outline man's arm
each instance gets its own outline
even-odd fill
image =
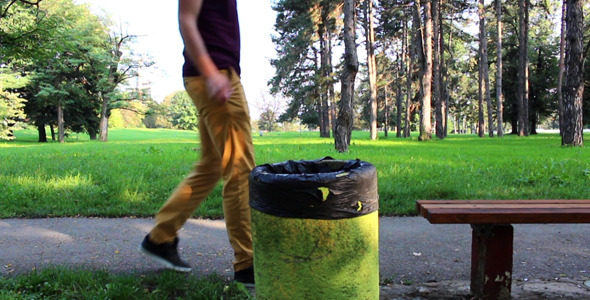
[[[221,103],[225,103],[231,94],[231,84],[226,76],[221,74],[209,55],[202,37],[197,27],[197,20],[202,6],[203,0],[179,0],[179,9],[178,16],[180,32],[188,55],[201,73],[206,79],[209,95]]]

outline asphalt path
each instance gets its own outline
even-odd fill
[[[162,268],[136,250],[144,236],[153,225],[153,219],[127,218],[106,219],[102,218],[48,218],[44,219],[0,219],[0,276],[9,276],[53,266],[106,270],[111,272],[138,273],[159,272]],[[434,283],[457,282],[468,283],[470,274],[471,240],[471,229],[469,225],[432,225],[421,217],[381,217],[379,225],[380,253],[380,274],[382,282],[390,283],[390,287],[420,287]],[[514,229],[513,283],[541,282],[547,285],[559,282],[571,283],[583,293],[581,298],[590,299],[590,271],[590,224],[515,224]],[[193,266],[193,274],[200,276],[214,273],[231,278],[233,272],[231,264],[232,255],[223,220],[190,219],[179,233],[180,241],[180,256]],[[399,299],[392,295],[389,299]]]

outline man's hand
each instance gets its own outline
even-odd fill
[[[219,72],[217,72],[210,76],[206,76],[206,86],[210,97],[222,104],[226,103],[231,95],[233,91],[231,87],[231,83],[228,77],[223,74]]]

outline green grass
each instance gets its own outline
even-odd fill
[[[340,154],[334,150],[333,139],[318,138],[318,132],[253,135],[257,164],[280,162],[287,160],[310,160],[330,156],[339,159],[360,159],[373,163],[378,171],[381,215],[406,215],[415,213],[415,199],[578,199],[590,197],[590,150],[586,148],[563,148],[558,134],[542,134],[528,137],[480,138],[472,135],[450,136],[444,140],[418,142],[416,138],[402,139],[381,136],[377,141],[369,141],[367,132],[354,132],[350,153]],[[0,218],[21,217],[96,216],[106,217],[129,216],[151,216],[155,213],[178,183],[190,170],[198,157],[198,134],[191,131],[121,129],[109,131],[109,143],[90,141],[86,135],[72,136],[64,143],[37,143],[37,131],[17,131],[17,141],[0,142]],[[0,299],[253,299],[246,288],[215,275],[203,278],[166,271],[156,274],[111,274],[107,272],[51,268],[26,274],[0,277]],[[221,217],[221,189],[219,185],[194,215],[205,217]]]
[[[203,278],[198,278],[192,275],[181,274],[173,271],[164,271],[158,274],[137,275],[133,274],[112,274],[106,271],[73,270],[61,268],[53,268],[35,272],[0,279],[0,299],[130,299],[200,299],[204,300],[217,299],[253,299],[249,291],[241,284],[226,281],[217,275],[213,275]]]
[[[421,199],[580,199],[590,197],[590,149],[561,147],[558,134],[542,134],[526,137],[508,136],[502,139],[479,138],[473,135],[452,135],[443,140],[420,142],[415,137],[406,139],[380,136],[379,140],[369,141],[367,132],[354,132],[350,152],[342,154],[334,150],[333,139],[319,138],[317,132],[253,135],[257,164],[281,162],[287,160],[310,160],[330,156],[339,159],[359,159],[373,163],[377,167],[380,199],[380,215],[415,215],[415,201]],[[37,143],[37,131],[17,131],[17,141],[0,142],[0,218],[23,217],[92,216],[106,217],[135,216],[142,217],[153,216],[179,182],[191,169],[199,154],[198,133],[189,131],[132,129],[109,130],[109,143],[90,141],[86,135],[72,136],[64,143]],[[194,215],[203,217],[216,218],[222,217],[220,184]]]

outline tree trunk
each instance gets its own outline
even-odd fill
[[[58,98],[57,109],[57,113],[58,133],[58,137],[59,143],[63,143],[65,142],[64,123],[63,110],[63,106],[61,98],[59,100]]]
[[[441,20],[441,12],[439,0],[432,0],[433,37],[434,41],[433,46],[433,55],[434,53],[433,62],[433,97],[435,105],[435,118],[436,122],[435,127],[436,136],[440,139],[444,139],[446,133],[444,128],[445,126],[443,119],[444,115],[443,104],[444,103],[442,94],[441,67],[442,48],[441,41],[442,34]]]
[[[354,93],[354,83],[356,75],[358,71],[358,60],[355,39],[355,14],[356,0],[344,0],[344,40],[345,50],[344,54],[345,58],[341,81],[341,95],[340,106],[336,128],[335,141],[335,149],[339,152],[347,152],[351,137],[353,118],[352,102]]]
[[[56,141],[56,135],[53,125],[50,124],[50,126],[49,124],[50,130],[52,141]]]
[[[565,44],[566,20],[566,16],[567,0],[563,0],[562,9],[561,27],[560,40],[560,51],[559,60],[558,91],[557,89],[558,97],[559,121],[559,127],[560,135],[563,136],[563,79],[564,75],[565,55]]]
[[[406,74],[405,79],[406,77],[406,93],[405,95],[406,99],[405,112],[405,116],[404,137],[410,137],[411,126],[410,121],[410,115],[412,88],[412,57],[410,49],[410,36],[408,28],[408,19],[404,20],[403,28],[404,40],[406,43],[404,49],[404,57],[406,62],[406,66],[405,70]]]
[[[584,87],[583,78],[583,29],[584,31],[583,19],[582,0],[567,0],[567,14],[566,18],[567,22],[566,37],[565,66],[565,84],[563,88],[563,124],[562,145],[567,146],[583,146],[583,121],[582,100]]]
[[[336,107],[337,105],[335,97],[335,92],[333,79],[332,74],[333,70],[332,57],[332,35],[329,31],[328,46],[328,53],[331,53],[328,57],[328,71],[329,77],[328,90],[329,94],[330,122],[331,129],[333,134],[335,133],[336,121],[337,112]]]
[[[100,141],[104,142],[108,141],[108,123],[109,115],[108,117],[109,112],[108,109],[109,101],[107,96],[103,94],[99,96],[102,97],[101,117],[100,120],[99,131]]]
[[[365,0],[365,20],[364,24],[366,41],[367,59],[370,93],[370,136],[371,140],[377,139],[377,89],[376,60],[374,51],[375,35],[373,23],[373,4],[372,0]]]
[[[497,137],[503,137],[503,103],[502,80],[503,75],[502,40],[502,19],[501,8],[502,10],[501,0],[496,0],[497,27],[497,65],[496,88],[497,112]]]
[[[488,61],[487,33],[485,25],[486,21],[485,14],[485,7],[484,0],[480,0],[480,7],[481,11],[480,20],[480,37],[481,53],[482,57],[481,60],[481,64],[483,79],[483,86],[485,99],[487,106],[488,127],[488,131],[489,137],[494,137],[493,122],[493,111],[490,90],[489,70]]]
[[[431,139],[432,135],[431,107],[432,97],[432,50],[432,36],[433,28],[432,21],[431,4],[429,0],[424,2],[424,13],[425,17],[424,24],[424,38],[423,42],[424,56],[424,60],[422,78],[422,86],[423,92],[421,104],[420,132],[419,141],[427,141]],[[417,5],[419,5],[420,1],[416,1]]]
[[[387,137],[388,137],[389,124],[389,101],[388,92],[389,94],[388,88],[388,84],[385,84],[384,87],[384,136]]]
[[[529,84],[530,76],[529,66],[530,64],[530,58],[528,53],[529,47],[529,16],[530,0],[525,1],[526,6],[525,13],[525,41],[525,65],[524,72],[525,70],[524,84],[523,99],[524,117],[525,135],[528,136],[531,130],[530,129],[529,111],[530,103],[529,105],[530,93],[530,82]]]
[[[443,130],[445,138],[448,132],[448,127],[449,111],[448,106],[450,95],[448,84],[448,67],[454,59],[448,50],[449,54],[447,62],[444,59],[444,53],[445,45],[444,40],[443,29],[442,12],[439,15],[440,33],[441,73],[441,82],[443,97],[442,107],[443,121]],[[448,44],[452,46],[452,41],[453,35],[452,26],[449,29],[449,40]],[[442,11],[442,6],[444,2],[442,0],[439,9]],[[453,22],[451,19],[451,23]]]
[[[44,142],[45,144],[47,141],[48,143],[46,134],[47,135],[46,131],[45,124],[40,124],[42,125],[37,125],[38,131],[38,142]]]
[[[396,113],[396,137],[401,137],[402,135],[402,108],[403,110],[402,103],[402,88],[401,73],[404,68],[402,63],[402,68],[398,69],[397,76],[397,84],[396,105],[397,108]]]
[[[527,126],[528,113],[527,109],[528,105],[528,48],[528,4],[528,0],[519,0],[519,47],[518,45],[519,53],[518,82],[517,102],[518,118],[518,136],[524,136],[528,135]]]
[[[322,14],[322,23],[318,27],[318,33],[320,44],[320,71],[319,82],[320,114],[319,118],[320,128],[320,137],[330,137],[329,114],[329,109],[328,88],[327,88],[329,76],[328,63],[328,57],[329,57],[326,34],[327,30],[327,16],[326,9],[323,9]]]

